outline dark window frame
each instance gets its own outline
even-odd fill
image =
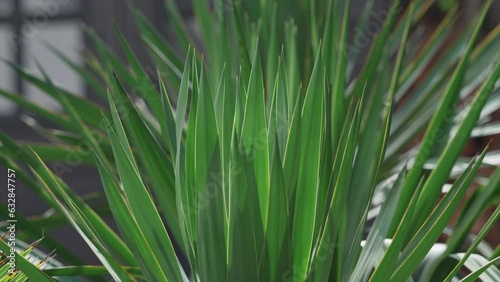
[[[22,0],[1,0],[11,2],[12,9],[9,15],[4,15],[0,16],[0,24],[9,27],[12,44],[9,46],[12,57],[8,59],[19,66],[26,66],[25,52],[26,44],[23,33],[23,27],[30,22],[35,22],[36,13],[24,13],[22,5]],[[86,5],[80,0],[70,0],[73,1],[80,1],[78,10],[74,12],[59,12],[55,15],[47,15],[47,24],[57,23],[57,22],[74,20],[83,22],[86,10]],[[14,80],[13,91],[22,96],[26,95],[23,79],[17,72],[14,72],[13,82]],[[15,113],[1,118],[3,119],[18,118],[23,111],[23,109],[16,105],[16,109]]]

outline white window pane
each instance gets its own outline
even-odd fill
[[[85,92],[80,77],[45,47],[44,43],[48,42],[63,52],[64,54],[77,63],[81,62],[80,52],[83,48],[83,36],[79,21],[69,21],[55,24],[50,24],[36,33],[26,45],[25,54],[26,65],[29,70],[36,74],[40,74],[35,62],[38,61],[56,85],[60,86],[70,92],[80,96]],[[26,95],[30,100],[35,101],[52,109],[61,110],[60,105],[53,99],[29,83],[25,82]]]
[[[22,3],[21,7],[23,12],[29,14],[35,14],[39,16],[45,15],[51,17],[61,13],[74,13],[80,9],[80,0],[22,0],[21,4]],[[21,0],[15,0],[20,2]]]
[[[0,58],[4,58],[9,60],[13,60],[12,44],[13,40],[12,36],[12,32],[10,28],[4,26],[0,26]],[[10,91],[12,91],[14,87],[14,74],[12,70],[5,63],[1,62],[0,65],[0,88]],[[17,108],[15,104],[4,98],[0,96],[0,116],[6,116],[14,114]]]
[[[13,9],[13,2],[9,0],[0,0],[0,17],[7,16],[8,16],[12,13]]]

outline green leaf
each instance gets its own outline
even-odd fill
[[[121,240],[98,218],[96,220],[95,216],[91,211],[89,212],[85,204],[77,203],[80,199],[67,193],[68,189],[46,166],[36,155],[37,162],[36,167],[32,167],[32,171],[43,186],[56,202],[67,219],[83,238],[102,263],[104,264],[112,276],[116,279],[124,279],[127,281],[134,281],[119,264],[117,260],[113,259],[108,249],[110,247],[114,247],[113,244],[122,245],[122,251],[126,253],[128,251]]]
[[[104,240],[111,251],[118,257],[122,259],[131,265],[134,265],[134,258],[123,242],[86,203],[62,182],[54,180],[56,177],[53,173],[49,172],[48,168],[31,152],[26,151],[19,147],[0,131],[0,139],[3,145],[8,148],[11,156],[18,158],[27,165],[33,168],[38,169],[38,173],[45,176],[46,181],[55,181],[54,187],[60,188],[63,195],[73,203],[76,203],[84,216],[100,231],[102,240]],[[16,175],[34,191],[39,196],[43,199],[53,208],[58,212],[65,214],[63,207],[57,202],[55,198],[50,195],[43,185],[36,183],[33,178],[23,171],[23,169],[7,159],[8,166],[16,171]]]
[[[159,206],[164,216],[169,219],[168,226],[174,238],[180,241],[181,237],[178,221],[177,210],[175,198],[175,179],[172,161],[161,146],[150,128],[141,116],[119,80],[116,76],[114,78],[116,91],[109,98],[109,104],[118,110],[121,115],[125,129],[127,130],[127,137],[136,148],[142,148],[135,153],[140,162],[141,166],[149,177],[149,181],[158,200]]]
[[[382,259],[372,274],[369,281],[388,281],[393,272],[395,268],[402,249],[404,245],[406,237],[410,228],[411,224],[411,220],[418,197],[419,194],[423,185],[423,179],[421,181],[415,190],[414,194],[411,199],[399,224],[391,243],[387,249]],[[467,167],[470,171],[471,166]],[[394,216],[393,218],[393,225],[394,223]]]
[[[33,281],[48,282],[55,281],[44,273],[29,261],[21,255],[15,251],[15,264],[29,279]],[[5,255],[11,253],[12,251],[11,247],[3,240],[0,240],[0,249]]]
[[[464,278],[465,279],[460,280],[460,282],[473,282],[479,280],[477,279],[482,277],[480,276],[485,272],[491,267],[496,267],[494,266],[499,260],[500,262],[500,257],[496,257],[496,258],[491,260],[487,263],[477,268],[471,273]],[[500,275],[497,274],[496,277],[497,279],[500,278]],[[493,279],[492,282],[494,281]]]
[[[292,249],[294,272],[301,279],[305,279],[309,271],[316,221],[316,208],[319,183],[320,153],[321,144],[323,137],[323,117],[325,93],[324,73],[321,67],[321,52],[318,52],[314,68],[312,72],[309,85],[306,94],[301,113],[301,121],[305,126],[301,128],[300,136],[300,146],[299,165],[296,193],[296,199],[294,209],[301,212],[295,213],[293,220],[292,243]]]
[[[31,83],[42,91],[56,100],[56,101],[61,102],[59,96],[64,96],[73,106],[75,110],[81,117],[83,121],[94,127],[101,128],[100,118],[101,114],[104,110],[97,104],[87,99],[78,96],[65,90],[60,87],[56,86],[51,82],[46,79],[43,80],[28,72],[13,63],[9,62],[8,63],[22,78]],[[45,77],[44,70],[40,68],[40,70]]]
[[[469,138],[473,128],[478,120],[482,109],[486,103],[495,83],[500,76],[500,57],[498,58],[493,72],[485,82],[470,105],[470,110],[461,122],[452,138],[445,148],[439,159],[435,169],[433,170],[424,186],[417,205],[417,213],[420,215],[427,215],[433,207],[433,203],[437,200],[441,191],[441,187],[445,183],[452,168]],[[418,219],[415,222],[420,223]]]
[[[346,244],[347,248],[344,249],[349,259],[346,267],[347,271],[351,271],[359,249],[359,244],[361,233],[358,226],[364,226],[366,222],[364,215],[365,210],[368,209],[370,200],[373,195],[373,191],[378,173],[383,161],[388,140],[395,93],[396,93],[399,86],[398,82],[401,71],[411,24],[414,14],[415,6],[415,2],[412,2],[405,20],[401,41],[387,95],[384,107],[383,102],[383,90],[378,92],[373,95],[373,102],[366,109],[369,113],[361,136],[359,148],[353,170],[353,176],[347,200],[347,212],[348,222],[355,222],[346,226]],[[375,136],[377,143],[371,140]],[[381,110],[383,114],[379,123]]]
[[[432,246],[436,241],[455,211],[461,199],[464,197],[465,193],[477,171],[486,153],[486,149],[479,158],[475,160],[471,163],[472,168],[461,176],[430,215],[402,252],[398,262],[398,266],[391,277],[391,281],[400,281],[408,279],[418,266],[418,261],[421,261]]]
[[[45,107],[35,104],[37,103],[32,102],[25,98],[20,95],[16,94],[0,89],[0,95],[8,99],[17,104],[23,108],[36,114],[69,130],[73,130],[74,126],[67,116],[59,114],[44,108]]]
[[[133,91],[141,96],[146,102],[149,106],[154,116],[158,118],[162,116],[163,110],[162,112],[161,98],[146,72],[141,65],[138,59],[134,53],[126,40],[123,35],[115,25],[114,27],[120,43],[124,51],[128,61],[131,66],[137,85],[134,85]]]
[[[387,237],[399,199],[406,172],[406,167],[400,173],[389,193],[372,227],[356,265],[356,267],[353,271],[349,279],[351,281],[367,281],[371,274],[373,268],[377,266],[381,259],[385,251],[384,242]]]
[[[368,57],[368,61],[364,65],[363,69],[358,79],[355,83],[354,88],[348,93],[351,95],[355,95],[355,97],[359,97],[361,95],[366,84],[373,80],[375,76],[374,75],[381,57],[384,50],[383,48],[387,41],[392,27],[396,19],[397,11],[400,7],[400,0],[395,0],[389,10],[389,14],[387,18],[383,24],[381,31],[377,34],[371,47]]]
[[[63,260],[71,264],[79,265],[84,263],[81,259],[73,254],[70,250],[54,238],[46,236],[44,237],[44,232],[49,230],[48,226],[41,225],[46,229],[42,230],[40,225],[34,224],[32,220],[21,215],[17,212],[16,217],[17,222],[16,223],[17,230],[16,239],[25,241],[30,240],[37,240],[42,237],[44,238],[38,243],[40,247],[47,249],[52,249],[57,251],[58,258]],[[6,204],[0,203],[0,215],[4,218],[8,218],[9,214],[8,210],[8,206]],[[7,222],[1,226],[8,226],[8,222]],[[18,173],[17,177],[21,176]],[[1,278],[1,272],[0,275]]]
[[[459,93],[459,87],[466,69],[467,63],[480,30],[481,24],[483,21],[491,1],[488,1],[485,5],[479,18],[474,27],[474,30],[467,44],[467,46],[461,59],[453,74],[445,91],[428,127],[417,154],[415,158],[415,162],[412,168],[409,172],[402,192],[401,200],[391,233],[395,231],[397,224],[400,220],[404,211],[408,204],[412,195],[412,192],[416,186],[423,172],[423,165],[431,154],[436,142],[438,134],[442,133],[441,129],[450,110]]]
[[[105,87],[103,87],[102,83],[94,74],[90,72],[84,67],[79,65],[66,55],[60,50],[49,42],[45,42],[48,49],[69,67],[74,71],[82,78],[83,78],[85,82],[90,88],[91,90],[105,98],[107,92]]]
[[[478,245],[482,242],[487,234],[498,220],[500,217],[500,206],[498,206],[488,220],[481,229],[467,251],[463,256],[455,267],[449,274],[444,281],[451,281],[452,277],[455,275],[471,256],[476,249]],[[499,273],[500,275],[500,270]]]
[[[96,155],[96,160],[108,201],[116,222],[131,251],[139,257],[138,263],[141,267],[142,273],[150,280],[154,279],[160,281],[164,278],[163,270],[158,258],[156,258],[155,252],[145,236],[144,231],[140,228],[138,223],[132,212],[128,202],[119,185],[116,181],[116,177],[107,169],[102,161]]]
[[[490,179],[486,185],[478,190],[470,199],[461,213],[453,232],[447,242],[448,250],[448,254],[459,250],[460,244],[468,234],[473,225],[484,211],[484,207],[488,206],[495,194],[500,191],[500,168],[497,168],[490,177]]]
[[[334,88],[331,101],[331,122],[332,148],[335,149],[341,134],[342,128],[346,113],[345,111],[346,107],[345,94],[347,57],[348,23],[348,18],[350,1],[345,1],[347,3],[339,4],[344,1],[330,1],[339,6],[344,5],[342,20],[342,23],[329,28],[337,28],[338,38],[332,37],[332,49],[337,50],[336,57],[329,58],[325,56],[325,63],[329,77],[333,84]],[[329,40],[325,39],[325,48],[322,50],[329,50],[325,53],[333,53],[326,44]],[[325,37],[327,37],[330,32],[328,28],[325,30]],[[340,6],[335,9],[339,14],[342,10]],[[328,20],[332,21],[340,15],[335,16],[330,16],[334,19]],[[329,70],[333,66],[338,66],[333,70]]]
[[[335,246],[344,246],[343,236],[345,232],[342,225],[346,222],[347,194],[351,179],[351,175],[356,147],[358,139],[361,116],[361,100],[354,104],[354,100],[351,104],[340,138],[329,177],[326,191],[320,191],[318,203],[319,217],[318,221],[323,223],[320,227],[314,255],[315,259],[314,263],[315,269],[313,272],[315,281],[323,281],[329,277],[336,277],[332,279],[340,279],[341,269],[340,263],[344,263],[341,259],[344,255],[341,248]],[[336,263],[335,268],[330,266]]]
[[[67,167],[75,167],[81,165],[89,165],[94,166],[94,161],[88,154],[78,153],[82,148],[80,147],[63,145],[33,144],[28,145],[20,145],[26,149],[30,148],[34,151],[43,159],[48,162],[57,162],[65,164],[69,163]]]
[[[253,55],[252,68],[248,84],[248,89],[246,92],[246,100],[242,127],[241,132],[241,141],[246,157],[250,159],[254,167],[256,186],[258,191],[260,211],[262,218],[262,224],[266,230],[269,206],[270,176],[269,143],[267,132],[267,125],[264,94],[265,95],[264,89],[262,69],[257,50]]]
[[[113,150],[116,159],[116,163],[124,194],[129,204],[131,211],[136,219],[139,227],[144,233],[144,237],[149,243],[159,264],[162,265],[162,272],[157,274],[161,277],[160,281],[186,281],[187,279],[181,266],[175,254],[172,243],[153,201],[141,177],[127,139],[116,109],[112,107],[114,127],[105,119]]]
[[[101,266],[81,265],[83,266],[67,266],[48,268],[43,270],[44,273],[51,276],[64,277],[68,277],[81,276],[85,277],[102,276],[107,275],[108,273],[107,269]],[[128,272],[132,274],[137,276],[142,274],[138,268],[125,268]]]
[[[271,172],[270,204],[271,203],[268,215],[268,226],[273,226],[267,230],[267,239],[269,251],[269,258],[271,279],[279,280],[282,273],[291,267],[290,259],[291,253],[291,247],[289,241],[291,225],[288,199],[283,170],[281,164],[281,160],[276,137],[274,155],[272,159]]]

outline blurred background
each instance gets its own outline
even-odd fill
[[[97,99],[76,74],[47,48],[47,44],[55,46],[75,62],[82,62],[86,51],[92,51],[93,46],[85,33],[85,27],[91,27],[114,50],[122,56],[118,41],[112,26],[113,21],[120,28],[145,65],[154,68],[143,49],[132,18],[129,5],[136,7],[168,38],[172,38],[169,28],[169,21],[162,0],[136,0],[132,1],[116,0],[0,0],[0,58],[24,67],[28,70],[37,73],[36,62],[40,63],[54,81],[76,95]],[[32,121],[29,114],[0,96],[0,129],[16,139],[36,141],[42,140],[39,136],[29,125]],[[58,110],[57,104],[41,92],[25,81],[5,62],[0,62],[0,87],[18,93],[31,100],[45,105],[49,108]],[[84,166],[77,166],[69,173],[63,174],[63,179],[80,194],[89,194],[101,190],[100,178],[95,170]],[[77,252],[83,260],[92,263],[99,263],[81,238],[69,226],[50,233]],[[46,212],[46,206],[31,192],[19,185],[17,193],[18,211],[26,216],[38,215]],[[471,18],[484,1],[461,1],[462,23]],[[500,0],[496,0],[484,28],[489,31],[500,22]],[[192,18],[191,1],[177,0],[180,11],[190,27],[194,27],[194,22]],[[433,8],[427,19],[430,27],[444,17],[443,6],[452,1],[445,1]],[[351,22],[355,22],[361,7],[366,3],[362,0],[353,0]],[[389,4],[390,0],[377,0],[373,8],[374,12],[383,11]],[[469,149],[473,155],[489,141],[478,140],[476,145],[472,144]],[[460,22],[456,32],[460,32]]]

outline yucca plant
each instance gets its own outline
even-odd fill
[[[7,91],[0,93],[35,115],[54,123],[51,129],[32,121],[30,125],[50,142],[39,144],[19,142],[0,132],[0,162],[17,172],[17,177],[47,202],[54,212],[41,217],[27,218],[18,215],[18,238],[24,240],[39,240],[41,231],[71,223],[103,264],[90,267],[51,237],[44,237],[39,246],[54,250],[65,266],[37,268],[20,260],[17,281],[64,281],[64,277],[106,281],[110,276],[116,281],[452,281],[500,281],[500,249],[483,241],[499,217],[500,174],[497,152],[486,149],[472,159],[459,156],[470,138],[498,134],[499,126],[488,117],[500,108],[500,26],[483,36],[481,27],[492,0],[486,2],[479,16],[454,41],[449,39],[459,15],[455,6],[433,31],[422,20],[434,1],[417,0],[404,7],[396,0],[387,10],[375,12],[369,0],[355,28],[349,28],[350,1],[325,0],[259,1],[215,0],[211,6],[204,0],[195,0],[193,5],[199,31],[188,30],[173,1],[165,2],[177,37],[175,44],[166,40],[140,13],[134,10],[137,26],[157,70],[144,69],[118,29],[117,33],[126,58],[125,63],[89,29],[98,54],[88,54],[84,67],[76,64],[55,47],[48,47],[84,79],[90,88],[108,102],[109,107],[78,97],[54,84],[45,72],[39,77],[11,64],[24,78],[61,103],[64,112],[54,112]],[[77,164],[93,165],[99,170],[107,204],[95,206],[88,197],[78,195],[60,178]],[[480,232],[472,235],[471,227],[488,207],[497,207]],[[360,55],[367,39],[376,33],[365,60]],[[111,214],[120,232],[116,233],[102,219]],[[0,242],[0,251],[9,252],[6,243]],[[2,204],[0,211],[6,217],[7,207]],[[457,213],[459,218],[453,226],[450,221]],[[466,201],[460,214],[456,208]]]
[[[43,277],[40,273],[38,269],[47,266],[53,268],[63,266],[59,263],[56,263],[51,256],[39,252],[36,248],[40,241],[39,239],[30,245],[26,245],[21,242],[17,242],[15,246],[12,244],[8,244],[13,241],[5,239],[10,233],[5,233],[0,239],[1,246],[0,249],[2,252],[0,255],[0,281],[4,282],[17,281],[30,281],[25,273],[19,270],[18,266],[24,269],[29,273],[35,273],[30,275],[31,281],[36,280],[37,277]]]

